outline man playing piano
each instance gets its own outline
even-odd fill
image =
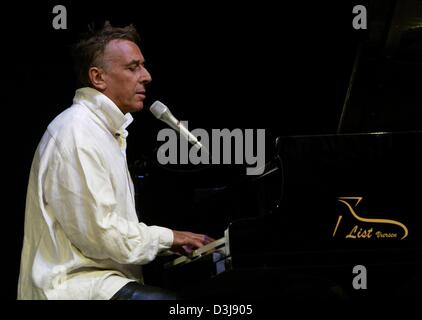
[[[135,209],[133,184],[127,168],[126,153],[126,127],[133,121],[131,113],[142,110],[147,85],[152,79],[144,64],[144,58],[138,46],[139,36],[134,27],[114,28],[107,22],[101,30],[91,32],[75,46],[76,65],[81,88],[76,91],[72,106],[64,111],[50,123],[38,146],[32,163],[27,194],[24,236],[17,299],[175,299],[174,294],[159,288],[144,285],[140,265],[149,263],[159,254],[170,250],[182,253],[201,247],[213,240],[205,235],[172,230],[157,226],[148,226],[138,221]]]

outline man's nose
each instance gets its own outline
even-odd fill
[[[144,67],[141,72],[139,80],[140,83],[148,83],[152,81],[151,75],[150,74],[148,70]]]

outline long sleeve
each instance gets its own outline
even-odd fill
[[[75,247],[88,257],[96,259],[111,259],[122,264],[144,264],[153,260],[157,254],[170,248],[173,240],[171,229],[155,226],[150,226],[128,219],[126,212],[119,212],[119,206],[116,200],[116,191],[110,178],[110,174],[104,167],[100,157],[93,151],[79,146],[72,154],[62,155],[57,152],[48,166],[48,173],[45,178],[45,195],[47,211],[56,218],[65,233]]]

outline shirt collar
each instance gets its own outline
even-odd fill
[[[72,103],[81,104],[89,108],[106,126],[111,132],[114,136],[118,132],[123,132],[127,128],[133,120],[133,116],[129,113],[123,114],[113,101],[105,95],[97,90],[93,88],[87,87],[77,89]]]

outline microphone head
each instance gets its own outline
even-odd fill
[[[158,119],[160,119],[163,115],[163,114],[167,112],[168,110],[167,106],[166,106],[161,102],[157,100],[151,105],[150,110],[153,115]]]

